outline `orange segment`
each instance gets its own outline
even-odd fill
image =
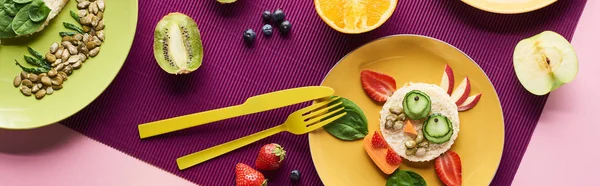
[[[382,25],[392,14],[396,8],[397,0],[314,0],[316,10],[318,14],[324,21],[327,24],[334,29],[343,33],[362,33],[370,31]]]

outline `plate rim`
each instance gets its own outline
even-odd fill
[[[481,4],[477,3],[473,3],[473,1],[469,0],[460,0],[464,3],[474,8],[488,12],[500,14],[519,14],[531,12],[544,8],[548,6],[557,2],[559,0],[550,0],[545,3],[541,3],[535,6],[527,7],[516,9],[497,9],[489,7],[479,6]]]
[[[63,118],[55,121],[39,122],[44,124],[31,125],[23,127],[9,125],[9,126],[0,125],[0,129],[5,130],[28,130],[35,129],[57,124],[61,121],[70,117],[76,114],[88,106],[98,98],[101,94],[105,92],[108,87],[112,84],[122,69],[122,68],[125,63],[133,45],[137,32],[139,17],[139,0],[133,0],[135,4],[135,9],[131,10],[135,15],[132,21],[134,22],[133,26],[132,38],[126,41],[128,50],[127,54],[123,60],[123,62],[118,63],[118,70],[116,70],[114,74],[109,76],[110,80],[106,85],[102,87],[103,90],[98,92],[94,95],[92,99],[83,104],[80,108],[76,109],[77,111],[67,115]]]
[[[351,54],[364,47],[370,44],[380,40],[388,39],[398,37],[419,37],[436,41],[451,47],[461,53],[471,61],[483,73],[487,80],[489,84],[491,84],[495,94],[495,98],[499,104],[500,108],[502,124],[502,138],[501,142],[502,146],[502,149],[500,153],[500,160],[497,164],[495,169],[494,176],[489,181],[488,186],[492,182],[498,171],[500,163],[502,162],[502,157],[504,154],[505,137],[506,133],[505,126],[505,121],[503,108],[501,103],[496,89],[489,77],[481,67],[477,64],[473,58],[455,46],[451,44],[440,39],[428,36],[417,34],[392,34],[375,39],[361,45],[346,54],[335,63],[333,67],[332,66],[319,84],[322,87],[325,80],[336,67]],[[322,179],[321,175],[322,175],[316,167],[316,163],[314,161],[314,150],[311,145],[311,141],[313,133],[311,131],[308,135],[309,150],[311,155],[311,161],[313,164],[318,176],[321,183],[325,184]]]

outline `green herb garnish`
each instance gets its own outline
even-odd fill
[[[326,131],[335,137],[339,139],[349,141],[361,139],[365,137],[368,133],[368,123],[366,118],[364,114],[360,108],[354,103],[348,99],[344,98],[340,98],[345,111],[346,115],[323,127]],[[322,119],[325,120],[331,117],[329,117]],[[335,110],[340,108],[331,108]]]
[[[80,18],[77,13],[71,10],[70,9],[70,13],[71,17],[72,17],[77,21],[79,22]]]
[[[48,72],[50,70],[49,68],[37,67],[25,67],[20,64],[16,59],[15,61],[16,65],[18,66],[24,71],[28,73],[30,73],[39,74]]]
[[[63,22],[63,24],[66,28],[77,31],[78,32],[82,34],[84,34],[84,31],[82,30],[83,29],[71,23],[65,22]]]
[[[68,36],[72,36],[76,34],[75,32],[59,32],[59,35],[62,37]]]

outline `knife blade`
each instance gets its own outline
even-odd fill
[[[209,123],[226,119],[262,112],[275,109],[300,103],[327,97],[333,96],[334,92],[332,88],[324,86],[308,86],[304,87],[300,87],[282,90],[259,95],[248,98],[243,104],[217,109],[161,120],[138,125],[138,129],[141,139],[176,131]]]

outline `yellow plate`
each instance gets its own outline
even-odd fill
[[[558,0],[461,0],[465,3],[482,10],[495,13],[508,14],[512,14],[523,13],[532,11],[540,9],[549,5],[557,1]]]
[[[43,54],[47,53],[51,44],[60,41],[59,31],[71,31],[63,27],[62,22],[77,23],[70,15],[69,10],[77,11],[77,4],[76,0],[70,0],[57,17],[52,20],[49,26],[41,32],[32,37],[16,42],[4,42],[0,46],[0,128],[9,129],[31,129],[55,123],[72,115],[84,108],[103,92],[116,76],[126,59],[135,35],[138,11],[138,0],[116,1],[106,1],[106,7],[104,17],[106,25],[105,32],[106,40],[101,47],[99,55],[86,61],[80,69],[74,71],[64,83],[62,89],[39,100],[34,97],[25,97],[13,84],[14,77],[22,70],[15,65],[15,59],[26,65],[22,55],[29,55],[26,46],[30,46]]]
[[[337,95],[350,99],[358,105],[364,112],[367,118],[370,132],[379,128],[379,113],[381,105],[374,102],[365,94],[360,82],[360,71],[367,69],[385,73],[395,78],[399,88],[409,81],[439,84],[446,64],[450,65],[454,71],[457,86],[466,75],[471,81],[471,93],[482,93],[481,99],[475,107],[468,111],[459,113],[461,122],[459,135],[451,149],[460,155],[462,162],[463,185],[489,185],[494,176],[500,161],[504,142],[504,124],[502,111],[499,99],[493,86],[486,75],[476,63],[461,51],[446,43],[429,37],[414,35],[396,35],[382,38],[367,44],[357,49],[346,56],[331,70],[322,83],[323,86],[328,86],[334,89]],[[368,156],[362,145],[362,139],[350,142],[339,140],[322,129],[309,133],[309,141],[313,162],[320,177],[324,184],[334,186],[342,185],[347,186],[385,186],[387,176],[383,174]],[[433,161],[427,163],[415,164],[405,160],[399,169],[412,170],[423,176],[429,186],[443,185],[439,180],[435,172]]]

